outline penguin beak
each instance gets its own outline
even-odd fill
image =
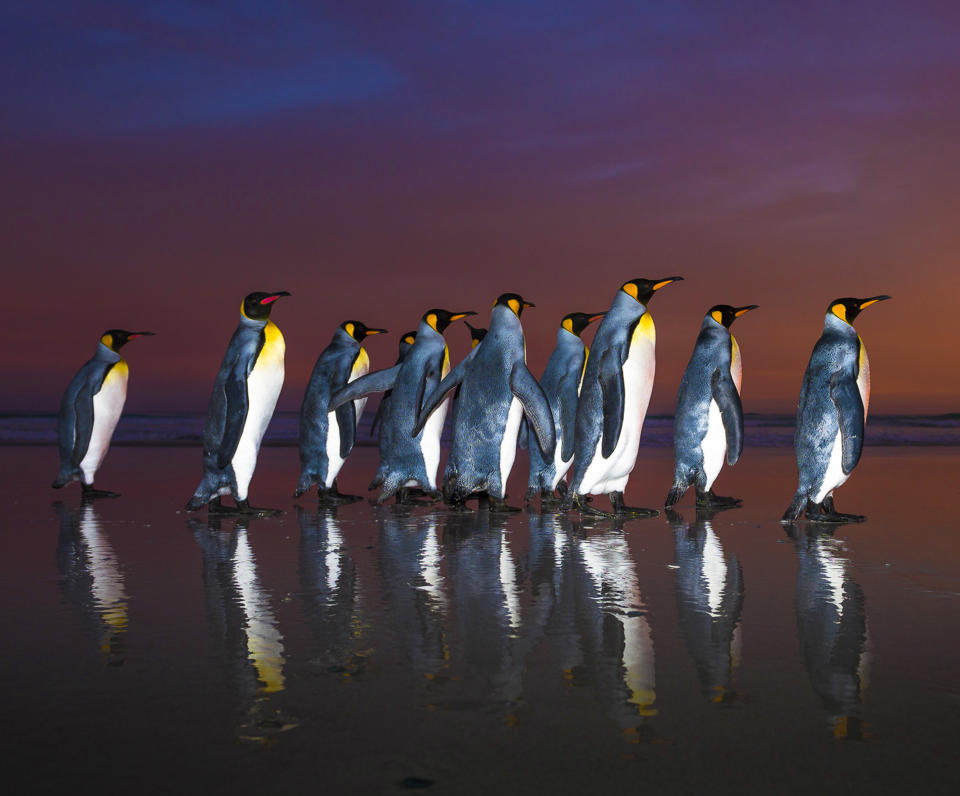
[[[388,330],[380,328],[370,328],[368,327],[365,331],[365,336],[368,336],[378,334],[388,333]]]
[[[281,297],[284,297],[292,295],[286,291],[279,291],[261,300],[260,304],[269,304]]]
[[[450,316],[451,321],[457,320],[465,317],[472,316],[476,315],[477,313],[473,311],[468,311],[464,312],[454,313]]]
[[[132,332],[128,335],[128,339],[133,339],[138,337],[147,336],[155,336],[155,333],[148,331],[141,331],[137,332]]]
[[[591,314],[588,318],[588,323],[591,323],[605,316],[607,311],[602,312],[596,313]]]
[[[861,310],[875,303],[886,300],[889,300],[891,297],[887,295],[881,295],[869,298],[860,301],[859,307]]]
[[[683,281],[683,277],[677,276],[670,277],[664,278],[658,281],[653,285],[652,290],[656,291],[674,282],[679,281]]]
[[[735,309],[734,316],[738,318],[742,315],[752,310],[757,309],[759,305],[750,305]]]
[[[523,308],[535,308],[536,305],[534,303],[524,300],[522,303]]]

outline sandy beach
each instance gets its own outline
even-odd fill
[[[282,519],[241,522],[180,511],[200,471],[198,450],[133,446],[113,449],[97,480],[124,497],[80,507],[78,490],[49,490],[56,452],[46,447],[0,448],[8,481],[2,622],[15,651],[3,661],[12,772],[32,792],[62,792],[80,782],[90,790],[300,792],[309,782],[329,792],[388,793],[420,788],[438,793],[602,793],[630,789],[753,793],[952,792],[960,780],[954,759],[960,691],[957,687],[960,567],[951,492],[941,487],[960,475],[953,448],[871,448],[837,499],[839,509],[867,513],[864,525],[787,531],[776,521],[793,489],[793,462],[789,448],[751,450],[717,482],[718,491],[744,498],[744,508],[699,517],[688,495],[675,515],[624,524],[526,512],[505,518],[357,504],[319,515],[311,499],[291,500],[297,454],[291,448],[265,448],[250,491],[255,503],[288,509]],[[627,495],[633,504],[657,505],[670,481],[670,450],[643,449]],[[341,475],[341,489],[364,492],[377,452],[358,448]],[[520,495],[526,460],[520,460],[510,490]]]

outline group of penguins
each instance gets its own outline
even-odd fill
[[[378,412],[380,464],[370,488],[381,487],[378,503],[395,495],[399,503],[443,499],[451,508],[462,509],[469,498],[480,495],[492,512],[517,510],[505,504],[505,489],[519,443],[529,448],[528,502],[539,495],[543,507],[607,514],[590,505],[591,495],[607,494],[615,517],[642,518],[657,516],[657,510],[626,507],[623,496],[636,456],[655,374],[655,327],[647,306],[657,292],[683,278],[633,279],[621,284],[607,312],[572,313],[562,318],[555,347],[539,383],[526,366],[521,314],[534,305],[516,293],[505,293],[494,302],[488,330],[470,327],[474,347],[452,370],[443,333],[452,322],[477,313],[430,309],[415,330],[401,336],[396,365],[371,373],[363,340],[384,331],[354,320],[342,322],[314,367],[301,408],[299,442],[301,470],[296,497],[317,484],[320,505],[334,505],[361,499],[338,492],[336,478],[353,446],[367,395],[384,393]],[[833,490],[845,482],[860,459],[870,390],[870,372],[865,346],[851,323],[863,308],[891,297],[882,295],[868,298],[839,298],[831,302],[803,379],[794,439],[800,483],[781,521],[857,522],[864,517],[835,511]],[[274,303],[289,292],[253,292],[243,299],[239,324],[228,345],[211,395],[203,437],[203,478],[185,509],[269,515],[277,511],[251,507],[247,496],[261,442],[273,414],[284,379],[284,338],[270,316]],[[675,474],[664,505],[673,506],[693,485],[698,507],[739,506],[740,500],[713,494],[712,486],[724,463],[736,464],[742,451],[741,358],[730,324],[757,306],[716,305],[707,311],[679,389],[674,424]],[[63,396],[57,425],[61,466],[53,487],[80,480],[85,499],[117,495],[93,487],[94,476],[107,451],[126,397],[128,367],[118,351],[130,340],[152,332],[105,331],[92,358],[76,374]],[[437,483],[441,432],[453,398],[452,442],[440,490]],[[588,352],[580,336],[588,325],[600,321]],[[222,504],[225,495],[233,496],[235,507]]]

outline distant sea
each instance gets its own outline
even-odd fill
[[[960,446],[960,412],[942,415],[871,415],[868,419],[865,444],[873,446]],[[113,439],[114,445],[173,446],[191,446],[200,444],[204,420],[203,414],[125,414],[120,421]],[[56,414],[7,413],[0,415],[0,445],[56,445]],[[763,447],[792,446],[795,416],[785,414],[747,414],[745,418],[745,445]],[[299,417],[297,412],[280,412],[275,415],[265,436],[265,444],[279,446],[297,446]],[[673,416],[655,415],[646,417],[641,444],[653,447],[671,447]],[[369,412],[362,416],[356,444],[363,446],[376,446],[378,440],[369,432],[374,413]],[[444,433],[444,442],[449,443],[449,418]]]

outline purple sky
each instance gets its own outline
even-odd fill
[[[524,314],[531,366],[542,370],[563,313],[604,309],[627,278],[684,275],[650,304],[658,329],[658,375],[652,410],[669,412],[704,311],[714,303],[762,305],[734,327],[744,355],[744,403],[747,411],[792,411],[806,362],[830,298],[888,293],[895,299],[867,310],[857,323],[872,358],[874,411],[957,412],[960,387],[957,281],[953,272],[960,246],[960,5],[952,3],[776,3],[418,2],[414,3],[154,2],[135,10],[113,2],[6,2],[0,14],[0,205],[9,323],[2,409],[55,410],[62,390],[105,328],[152,329],[159,335],[124,349],[132,368],[128,410],[202,410],[245,292],[289,289],[273,316],[288,340],[287,381],[279,408],[297,409],[314,360],[340,321],[353,317],[397,333],[369,341],[374,368],[393,364],[397,339],[429,306],[477,310],[483,320],[498,293],[517,291],[538,305]],[[468,350],[468,332],[454,325],[448,334],[454,360]]]

